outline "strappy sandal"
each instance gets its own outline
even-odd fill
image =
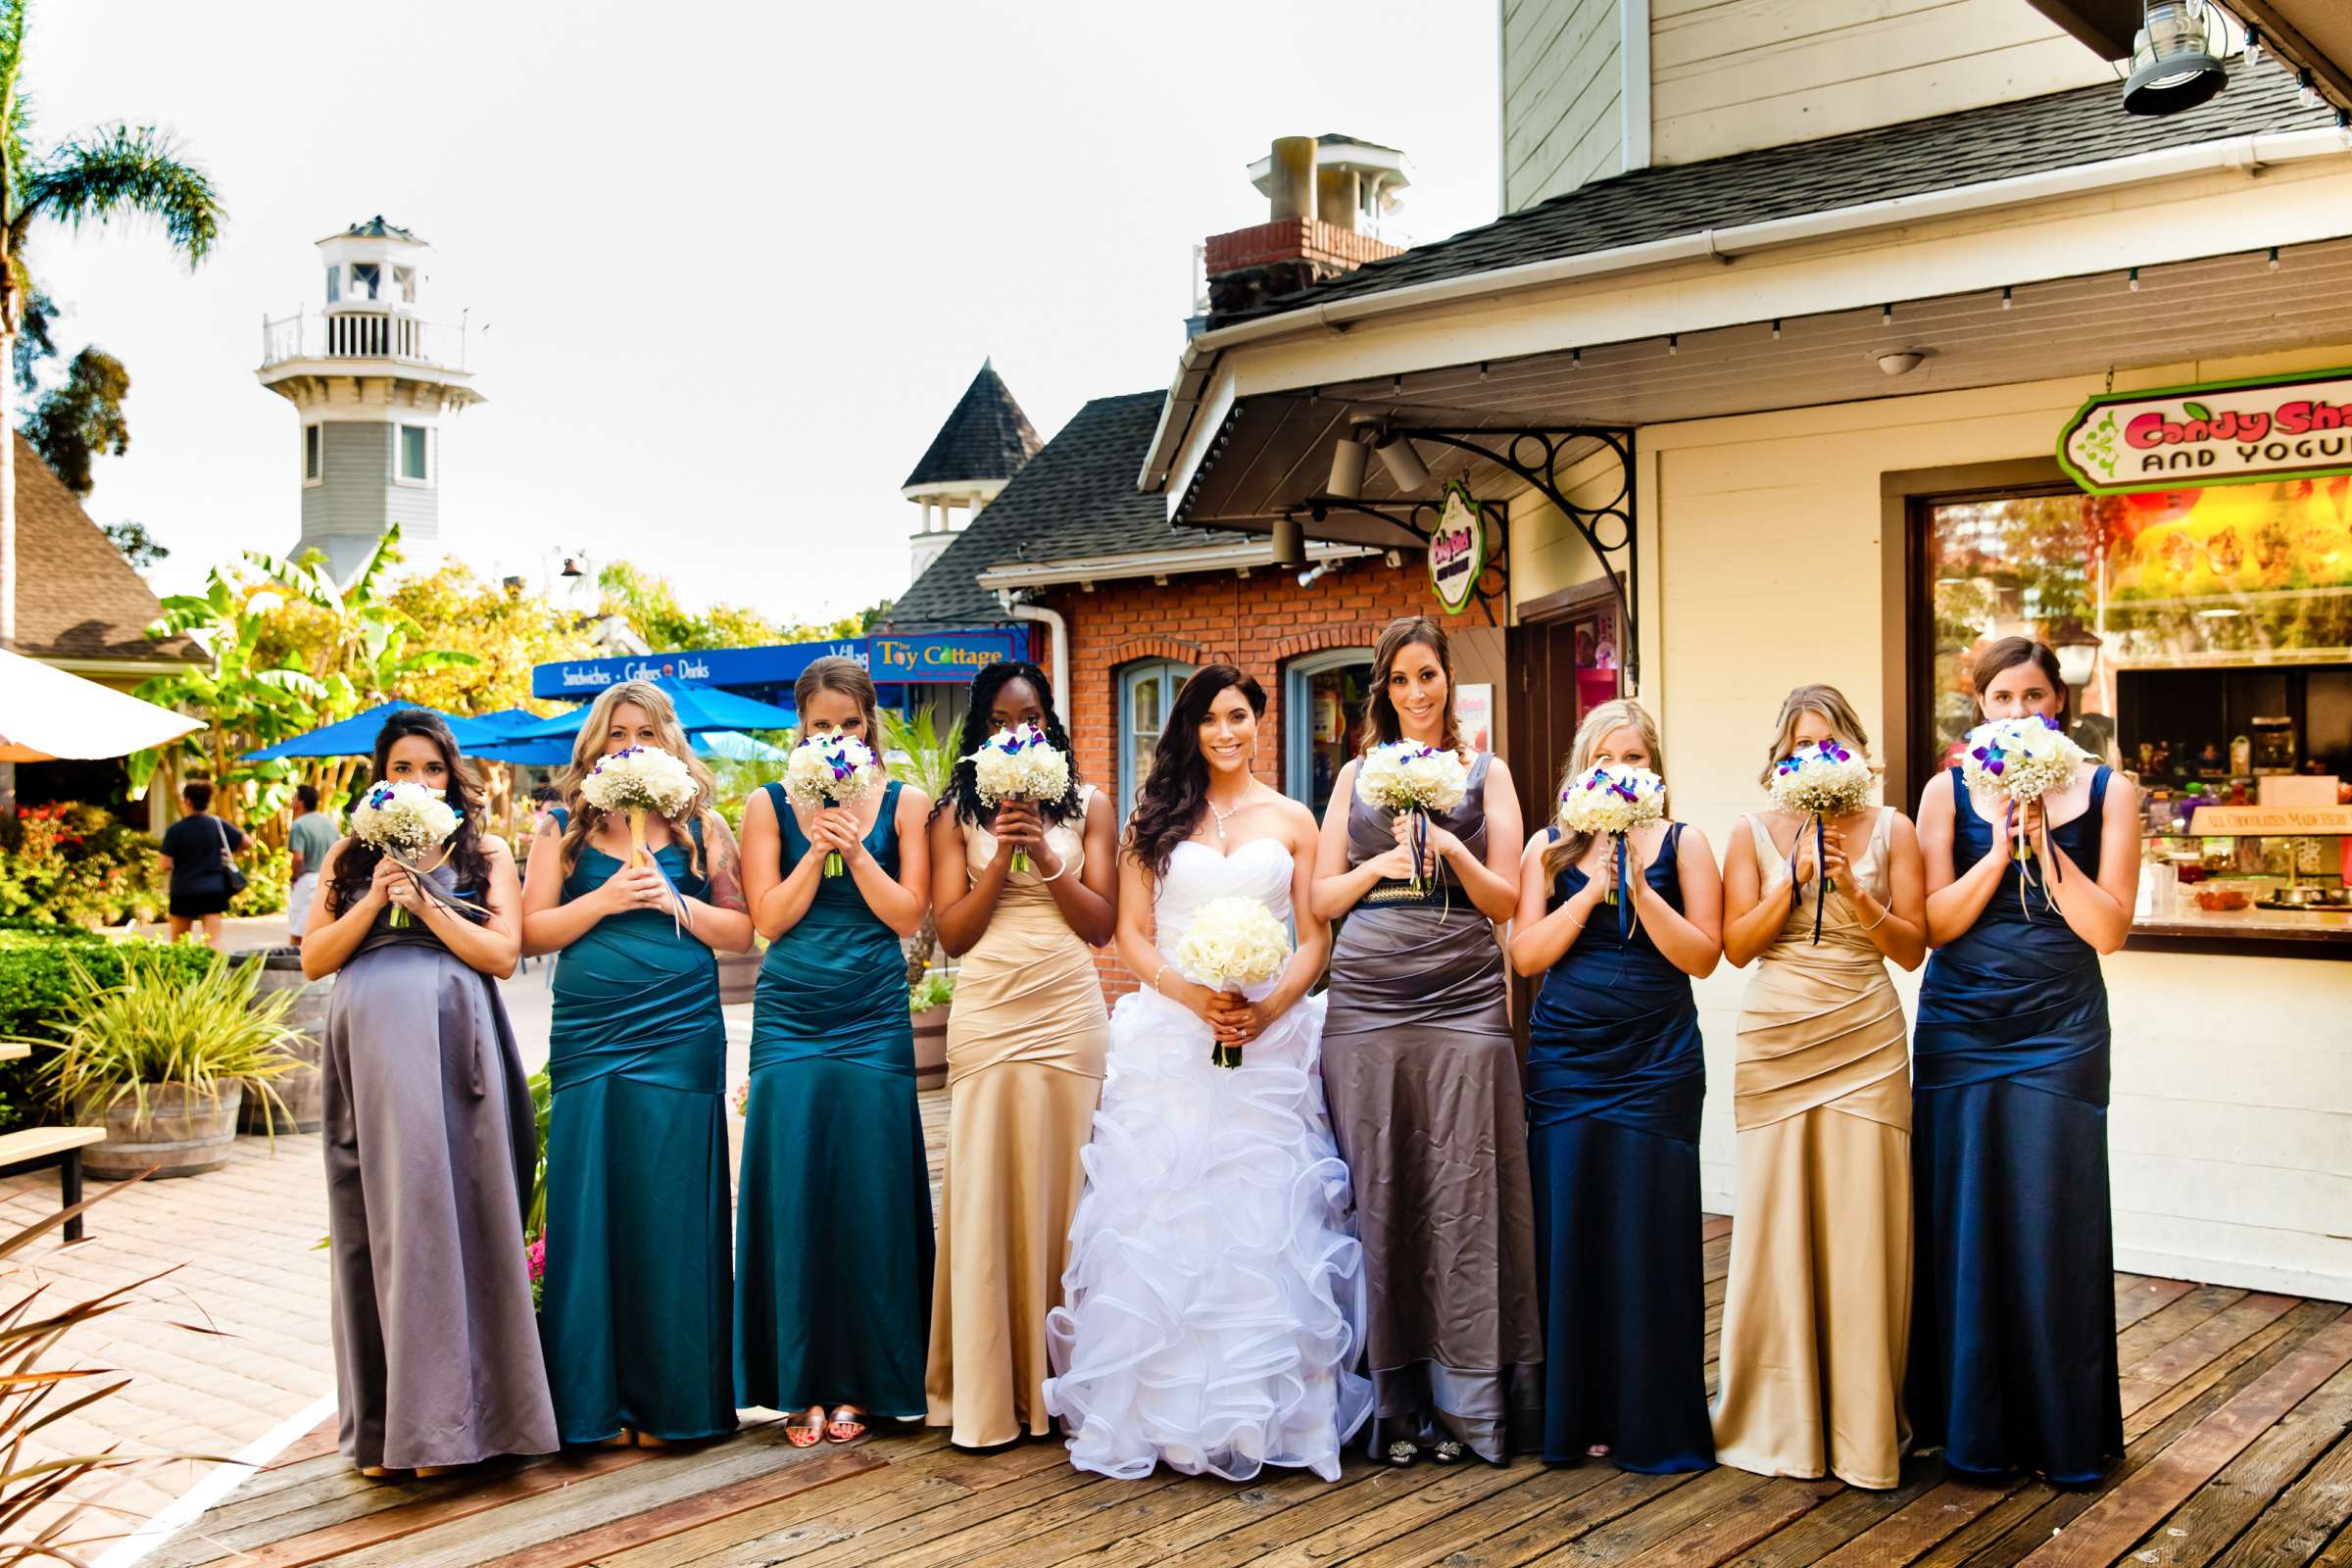
[[[865,1435],[867,1427],[863,1418],[864,1413],[853,1405],[846,1403],[834,1406],[825,1429],[826,1439],[835,1444],[851,1443]]]
[[[787,1442],[796,1448],[810,1448],[825,1437],[825,1413],[822,1407],[813,1405],[802,1413],[815,1418],[804,1424],[798,1421],[788,1421],[784,1429]]]
[[[1397,1440],[1390,1444],[1385,1452],[1386,1462],[1395,1468],[1409,1468],[1417,1459],[1420,1451],[1417,1446],[1406,1440]]]

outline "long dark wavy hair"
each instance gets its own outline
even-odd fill
[[[1227,689],[1239,689],[1257,717],[1264,716],[1268,700],[1260,683],[1231,663],[1205,664],[1189,678],[1177,694],[1155,747],[1151,766],[1138,790],[1123,848],[1125,854],[1156,879],[1164,876],[1175,847],[1191,837],[1206,808],[1208,768],[1200,747],[1199,731],[1216,698]]]
[[[1049,680],[1037,665],[1024,660],[996,661],[982,668],[969,686],[968,706],[955,743],[956,763],[948,789],[934,808],[934,814],[951,810],[958,821],[978,824],[990,817],[991,809],[980,800],[972,759],[994,732],[989,712],[1004,686],[1015,680],[1026,682],[1039,697],[1045,739],[1069,761],[1070,787],[1060,800],[1040,803],[1041,814],[1051,826],[1079,816],[1080,775],[1069,737],[1054,709],[1054,695]]]
[[[1439,749],[1457,752],[1463,749],[1455,707],[1455,672],[1446,632],[1437,622],[1426,616],[1405,616],[1392,622],[1379,639],[1375,649],[1369,694],[1364,703],[1360,751],[1367,751],[1375,745],[1396,743],[1402,738],[1400,720],[1388,688],[1395,662],[1406,647],[1417,645],[1429,648],[1440,666],[1447,686]]]
[[[385,719],[372,753],[372,779],[381,781],[387,777],[389,753],[398,740],[418,735],[434,743],[441,753],[448,774],[447,803],[459,813],[460,823],[451,843],[448,863],[455,872],[457,887],[472,890],[477,899],[487,894],[489,863],[481,839],[480,816],[484,794],[480,778],[461,755],[449,727],[439,714],[417,707],[396,710]],[[382,851],[355,837],[345,842],[327,891],[330,910],[340,915],[365,898]]]

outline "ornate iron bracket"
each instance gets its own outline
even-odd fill
[[[1385,433],[1463,451],[1506,470],[1544,496],[1582,536],[1601,565],[1619,607],[1621,659],[1627,689],[1639,687],[1640,639],[1635,606],[1639,593],[1639,555],[1636,536],[1635,429],[1622,427],[1559,426],[1466,431],[1392,424]],[[1319,516],[1330,511],[1349,511],[1381,518],[1426,541],[1431,537],[1443,502],[1419,501],[1370,502],[1320,496],[1295,511]],[[1618,474],[1615,489],[1584,502],[1573,501],[1560,487],[1556,471],[1573,449],[1593,442],[1592,451],[1575,454],[1579,461],[1605,452],[1615,458]],[[1500,578],[1491,591],[1483,574],[1478,593],[1491,624],[1494,621],[1493,600],[1501,596],[1508,579],[1501,571],[1502,550],[1496,550],[1488,567]],[[1507,550],[1508,528],[1500,530]]]

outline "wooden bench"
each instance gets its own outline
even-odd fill
[[[60,1168],[61,1207],[72,1208],[82,1200],[81,1149],[107,1138],[103,1127],[57,1126],[30,1128],[0,1135],[0,1176],[55,1164]],[[63,1239],[68,1245],[83,1240],[83,1219],[77,1213],[64,1222]]]

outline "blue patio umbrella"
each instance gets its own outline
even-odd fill
[[[346,719],[244,755],[242,760],[271,760],[284,759],[364,756],[372,754],[379,733],[386,719],[396,711],[422,706],[397,700],[368,709]],[[472,754],[479,746],[504,738],[502,731],[474,718],[446,714],[436,714],[447,723],[462,752]]]
[[[486,746],[473,754],[488,760],[538,766],[563,766],[571,760],[575,737],[510,740]],[[781,761],[789,755],[786,751],[737,731],[715,730],[694,732],[688,742],[696,753],[738,761]]]
[[[652,682],[672,700],[681,727],[691,734],[713,730],[774,730],[798,726],[796,710],[760,702],[716,687],[698,685],[664,677]],[[565,739],[576,734],[593,705],[583,706],[502,738],[510,742]]]

